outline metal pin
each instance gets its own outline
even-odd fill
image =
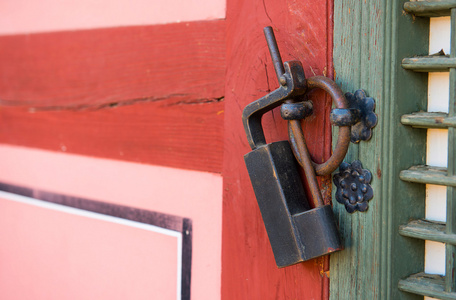
[[[286,79],[284,75],[285,72],[283,64],[281,57],[272,27],[268,26],[264,28],[264,32],[267,43],[269,50],[273,63],[278,80],[281,85],[286,85]]]

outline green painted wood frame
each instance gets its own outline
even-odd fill
[[[424,265],[424,242],[399,235],[398,230],[400,225],[405,224],[411,219],[423,218],[425,206],[425,185],[404,182],[399,179],[399,172],[412,166],[425,163],[426,130],[401,125],[400,120],[402,115],[426,109],[427,87],[427,74],[409,71],[401,68],[401,59],[418,55],[428,55],[429,18],[415,18],[403,11],[404,0],[335,0],[334,25],[334,62],[337,82],[345,92],[353,92],[361,87],[370,96],[376,100],[376,109],[379,119],[370,141],[351,146],[345,161],[350,162],[359,158],[365,167],[373,173],[372,187],[375,193],[367,212],[348,214],[340,203],[332,203],[339,222],[346,249],[330,257],[330,299],[422,299],[422,297],[399,291],[397,287],[399,279],[404,278],[411,274],[423,271]],[[335,128],[333,138],[338,134]]]

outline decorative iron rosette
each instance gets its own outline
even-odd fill
[[[336,200],[340,203],[345,205],[347,212],[352,213],[357,210],[364,213],[368,208],[368,201],[373,198],[373,191],[370,183],[372,179],[372,175],[370,171],[366,169],[363,169],[362,163],[358,160],[357,160],[350,164],[343,162],[339,167],[339,173],[335,174],[333,178],[333,181],[336,186]]]
[[[351,130],[351,143],[357,143],[361,140],[367,141],[371,138],[372,134],[372,128],[376,126],[378,120],[377,116],[374,112],[375,108],[375,101],[372,97],[367,97],[365,91],[359,88],[354,94],[347,92],[345,96],[348,102],[350,108],[354,108],[358,109],[360,114],[360,118],[358,122],[352,125]]]

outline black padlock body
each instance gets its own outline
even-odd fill
[[[300,239],[299,232],[296,227],[292,218],[292,214],[298,214],[306,211],[310,208],[307,201],[299,173],[297,164],[288,141],[281,141],[261,146],[244,156],[245,161],[247,168],[272,248],[277,265],[282,267],[294,264],[303,261],[303,249]]]
[[[343,245],[340,237],[338,228],[332,208],[330,205],[325,205],[320,207],[315,208],[308,211],[293,215],[293,220],[299,232],[301,241],[304,248],[304,260],[307,260],[338,251],[343,249]]]
[[[276,262],[278,267],[285,267],[339,250],[342,246],[334,216],[331,207],[327,206],[310,209],[298,170],[298,166],[288,141],[279,141],[259,147],[244,156],[247,168],[267,232]]]

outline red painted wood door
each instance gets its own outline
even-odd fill
[[[179,0],[161,1],[126,0],[112,1],[71,0],[64,3],[44,0],[37,2],[11,2],[1,5],[0,36],[0,170],[0,244],[0,299],[220,299],[221,267],[222,178],[225,57],[225,38],[224,1],[193,1]],[[176,9],[163,12],[169,5]]]
[[[222,299],[328,299],[328,258],[321,258],[282,269],[277,269],[260,214],[243,160],[243,155],[250,151],[241,122],[241,113],[245,105],[277,88],[278,84],[262,31],[264,26],[273,26],[283,60],[300,60],[303,64],[306,77],[317,75],[333,76],[332,55],[332,1],[307,1],[289,0],[275,1],[271,0],[255,1],[229,0],[227,7],[227,67],[225,91],[225,131],[223,175],[224,179],[224,190],[222,240]],[[330,99],[320,92],[316,92],[309,95],[315,106],[314,115],[303,123],[305,135],[308,142],[313,160],[320,162],[330,156],[330,141],[329,110],[331,106]],[[262,118],[267,141],[275,141],[287,139],[287,123],[281,119],[280,112],[276,109]],[[330,199],[330,178],[322,178],[320,183],[326,202]]]
[[[55,28],[45,22],[43,31],[27,33],[21,18],[12,18],[0,26],[0,167],[0,212],[8,212],[0,225],[0,240],[11,247],[0,253],[0,261],[12,259],[0,272],[1,291],[11,296],[21,290],[24,299],[87,297],[84,291],[96,291],[97,299],[126,299],[132,288],[137,294],[132,298],[176,299],[327,299],[329,288],[328,257],[321,258],[282,269],[277,269],[242,156],[250,151],[242,125],[241,112],[246,105],[275,89],[278,85],[263,34],[263,26],[273,26],[284,61],[301,60],[307,77],[318,75],[333,77],[332,54],[332,1],[264,0],[226,0],[226,13],[181,20],[179,15],[172,23],[150,24],[138,19],[144,2],[128,1],[119,21],[113,16],[113,23],[81,27],[64,13],[72,10],[70,5],[57,13],[64,27]],[[320,162],[329,157],[331,147],[329,117],[330,99],[319,90],[308,95],[314,104],[314,114],[302,123],[313,160]],[[91,212],[160,227],[172,232],[162,242],[172,249],[156,247],[158,241],[138,231],[105,224],[106,218],[84,221]],[[263,124],[268,142],[287,139],[286,123],[275,109],[264,116]],[[130,265],[137,264],[119,277],[86,283],[86,289],[79,289],[78,280],[116,274],[110,267]],[[49,213],[40,201],[75,207],[86,212],[69,216],[57,209]],[[163,263],[168,255],[175,257],[182,268],[163,274],[153,265]],[[139,252],[119,251],[119,259],[108,260],[104,253],[117,253],[109,247],[120,249],[115,242],[125,238],[121,246],[131,242]],[[325,202],[330,200],[330,178],[320,178]],[[108,244],[90,248],[101,240],[95,233],[112,232]],[[66,277],[59,276],[61,268],[71,268],[74,272]],[[170,277],[169,285],[174,289],[171,293],[159,280]],[[148,259],[152,248],[165,258]],[[54,259],[61,262],[50,269],[45,262]],[[205,7],[216,1],[201,1],[195,7]],[[104,259],[105,265],[96,265],[100,261],[89,249]],[[14,22],[19,32],[5,30]],[[57,278],[60,282],[58,291],[50,278]],[[87,238],[85,249],[76,237]],[[17,250],[30,260],[10,254]],[[178,10],[190,10],[184,0]],[[11,270],[20,279],[11,281]],[[180,241],[180,249],[173,246],[176,239]],[[124,15],[130,16],[133,22],[125,22]],[[110,10],[108,3],[99,13]],[[42,249],[26,255],[31,248]],[[131,286],[123,287],[127,278]],[[89,269],[98,271],[88,276]],[[25,14],[22,19],[34,20]],[[148,284],[153,277],[156,285]],[[88,251],[76,251],[77,246]],[[43,287],[49,288],[43,296]]]

